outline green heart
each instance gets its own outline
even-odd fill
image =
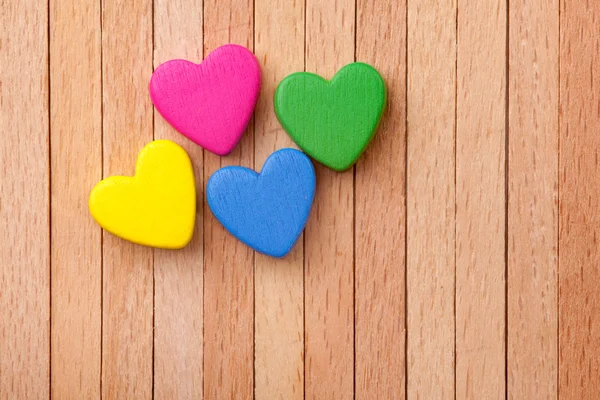
[[[385,84],[380,74],[372,66],[362,63],[354,63],[344,66],[330,82],[315,74],[302,72],[289,75],[279,85],[275,93],[274,105],[277,116],[284,128],[295,142],[305,153],[326,166],[337,171],[343,171],[351,167],[359,158],[374,136],[385,108],[387,97]]]

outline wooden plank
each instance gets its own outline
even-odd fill
[[[152,120],[152,108],[147,89],[148,82],[152,71],[152,1],[148,0],[131,2],[118,0],[102,0],[103,135],[103,146],[104,176],[117,175],[133,175],[137,156],[140,150],[153,139]],[[152,398],[153,305],[153,256],[152,249],[132,244],[105,232],[103,236],[103,300],[102,375],[102,396],[109,398]]]
[[[355,362],[356,398],[404,398],[405,392],[406,333],[405,316],[405,282],[406,160],[406,0],[398,2],[359,0],[357,6],[356,60],[373,65],[383,75],[388,91],[388,107],[374,140],[356,166],[355,214],[356,218],[355,313]],[[374,19],[380,23],[373,25]]]
[[[537,0],[525,2],[510,2],[509,103],[508,236],[508,284],[507,307],[508,317],[507,360],[508,398],[540,398],[549,399],[557,397],[557,342],[558,326],[557,303],[558,299],[557,262],[558,232],[558,50],[559,31],[558,0]]]
[[[205,202],[204,207],[204,283],[205,287],[204,300],[204,398],[234,398],[244,399],[252,397],[254,384],[253,374],[254,330],[254,255],[253,251],[229,234],[214,217]],[[204,0],[204,56],[221,45],[231,43],[243,45],[253,50],[253,0]],[[222,158],[205,151],[204,156],[204,175],[205,183],[215,170],[227,165],[254,166],[254,146],[253,121],[248,130],[232,154]]]
[[[408,79],[407,112],[408,116],[407,225],[407,377],[408,398],[453,398],[455,393],[454,367],[455,363],[455,320],[454,311],[455,289],[455,185],[456,37],[457,1],[440,2],[433,0],[408,2]]]
[[[600,76],[597,72],[600,61],[600,3],[581,0],[569,1],[560,2],[560,111],[560,157],[559,274],[559,397],[567,399],[597,399],[600,392],[600,292],[598,288],[600,281],[600,250],[598,246],[598,236],[600,232],[600,220],[597,216],[600,209],[600,166],[598,162],[600,143],[600,116],[597,111],[600,98]]]
[[[458,13],[457,52],[456,210],[456,398],[494,399],[505,397],[505,254],[506,197],[505,180],[506,82],[506,41],[507,7],[506,0],[466,0],[461,2]]]
[[[50,364],[50,304],[49,189],[49,148],[48,12],[47,3],[39,4],[33,1],[2,2],[0,9],[0,128],[2,143],[0,150],[0,398],[43,398],[49,396]]]
[[[87,197],[95,184],[102,179],[102,131],[101,36],[100,3],[76,0],[65,1],[51,0],[50,6],[51,151],[51,215],[52,317],[51,368],[52,396],[56,398],[99,398],[101,382],[101,315],[102,264],[101,229],[89,215]]]
[[[154,327],[154,396],[159,399],[193,398],[200,400],[203,396],[203,223],[202,197],[204,192],[203,151],[201,147],[188,140],[178,133],[155,110],[154,117],[154,139],[167,139],[177,142],[187,151],[193,163],[198,197],[195,232],[191,243],[180,251],[154,249],[155,304]],[[201,62],[203,54],[203,0],[154,0],[154,68],[171,59],[188,59],[194,62]]]
[[[303,239],[301,236],[292,252],[282,260],[275,259],[259,254],[255,255],[255,394],[257,399],[304,399],[304,260]],[[278,121],[273,110],[273,96],[278,83],[288,74],[304,70],[304,28],[305,6],[303,1],[291,3],[284,0],[255,0],[255,52],[262,68],[262,88],[255,116],[255,167],[259,171],[267,157],[277,149],[295,146]]]
[[[310,399],[338,399],[352,396],[354,389],[354,244],[353,169],[342,173],[336,172],[316,164],[317,186],[313,208],[305,232],[305,396]],[[354,60],[355,16],[355,0],[334,0],[326,2],[306,0],[306,36],[305,63],[306,71],[319,74],[330,80],[340,68]]]

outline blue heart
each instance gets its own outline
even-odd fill
[[[260,174],[250,169],[235,166],[219,169],[211,176],[207,184],[206,195],[209,207],[215,216],[228,231],[244,243],[257,251],[273,257],[283,257],[290,251],[305,227],[313,201],[316,182],[314,168],[309,158],[300,151],[292,149],[283,149],[272,153],[266,161]]]

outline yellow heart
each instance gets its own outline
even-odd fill
[[[141,245],[178,250],[188,244],[193,234],[196,210],[196,199],[194,175],[191,161],[185,150],[173,142],[166,140],[159,140],[152,142],[142,149],[137,160],[135,177],[114,176],[104,179],[93,188],[89,200],[89,208],[94,219],[106,230],[119,237]]]

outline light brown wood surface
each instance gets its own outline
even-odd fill
[[[344,399],[352,396],[354,389],[354,175],[353,169],[342,173],[334,172],[316,163],[317,187],[313,207],[305,232],[305,340],[306,344],[305,377],[305,397],[311,399]],[[305,69],[331,79],[337,70],[346,64],[355,61],[355,2],[351,0],[334,0],[330,1],[306,0],[306,22]]]
[[[558,201],[558,87],[559,69],[558,0],[538,0],[511,4],[509,18],[509,89],[508,164],[508,188],[507,331],[507,391],[510,399],[541,398],[548,399],[557,398],[557,367],[558,319],[557,310],[558,288]]]
[[[0,3],[0,134],[2,138],[0,149],[0,398],[47,398],[50,390],[50,206],[49,126],[48,7],[40,7],[33,1]]]
[[[559,385],[559,398],[588,399],[597,398],[600,391],[600,272],[600,250],[598,246],[600,195],[600,166],[598,160],[600,150],[600,116],[598,112],[600,81],[597,66],[600,61],[600,4],[595,2],[561,0],[560,5],[560,142],[559,177],[559,334],[558,346],[559,356],[558,367]]]
[[[134,175],[137,156],[140,150],[153,139],[153,109],[147,93],[147,80],[153,66],[152,45],[152,0],[129,2],[118,0],[102,0],[102,11],[103,169],[105,177],[113,175]],[[153,250],[126,242],[104,231],[103,238],[102,350],[102,396],[106,398],[125,398],[148,399],[152,397],[153,379],[153,284]]]
[[[254,253],[230,235],[225,230],[213,216],[204,200],[204,341],[204,399],[228,398],[244,399],[252,396],[254,389]],[[245,46],[252,50],[254,46],[253,34],[254,24],[252,0],[204,0],[204,56],[224,43],[233,43]],[[221,158],[204,151],[204,177],[205,183],[215,170],[226,165],[238,165],[246,167],[254,167],[254,138],[252,124],[236,148],[229,156]]]
[[[454,297],[455,293],[455,237],[456,199],[455,186],[456,74],[456,33],[457,9],[455,1],[427,1],[408,2],[408,72],[407,117],[408,128],[407,155],[407,329],[408,333],[407,354],[407,398],[450,398],[454,397],[455,333]]]
[[[255,392],[257,398],[291,400],[304,398],[304,278],[304,240],[302,236],[289,256],[283,259],[275,259],[259,254],[255,254],[255,286],[254,290],[255,304],[255,351],[254,358]],[[273,96],[278,83],[289,74],[304,69],[305,7],[304,2],[291,3],[286,0],[255,0],[255,26],[254,33],[255,53],[262,67],[262,89],[255,116],[255,169],[260,170],[268,156],[277,149],[288,147],[296,147],[279,123],[273,109]]]
[[[387,113],[373,142],[356,166],[355,193],[355,397],[359,399],[388,398],[401,399],[405,393],[405,356],[406,334],[405,271],[406,163],[406,78],[406,8],[384,0],[362,0],[357,2],[356,60],[371,64],[381,72],[387,84],[388,94]],[[372,21],[378,19],[381,23],[377,27],[372,26]]]
[[[51,164],[51,262],[51,334],[52,397],[68,398],[79,392],[81,398],[98,398],[100,394],[102,314],[102,230],[89,216],[87,204],[81,200],[81,193],[89,192],[102,176],[102,123],[101,4],[78,0],[68,1],[59,0],[50,2],[50,78]]]
[[[586,0],[397,0],[148,0],[0,1],[0,374],[0,399],[82,398],[189,399],[497,399],[600,399],[600,254],[597,237],[600,229],[599,107],[600,69],[600,5]],[[317,164],[317,194],[306,231],[290,255],[280,261],[256,254],[227,233],[211,214],[204,199],[205,182],[216,169],[229,164],[260,169],[273,150],[294,145],[274,116],[272,99],[277,83],[289,73],[305,70],[331,78],[340,67],[355,60],[370,63],[383,74],[388,90],[388,106],[377,135],[354,169],[339,174]],[[255,52],[262,68],[262,89],[255,116],[238,147],[229,156],[217,158],[175,132],[152,107],[147,86],[154,67],[171,58],[186,58],[197,63],[225,42],[243,44]],[[152,139],[173,139],[189,152],[196,175],[198,202],[195,236],[189,246],[179,251],[154,250],[133,245],[102,231],[87,212],[89,191],[103,176],[133,174],[138,152]]]
[[[505,398],[506,296],[505,268],[506,202],[506,82],[507,6],[505,0],[469,0],[460,2],[457,19],[456,172],[456,323],[456,398],[493,399]]]
[[[199,195],[197,203],[196,226],[192,242],[181,251],[154,249],[154,398],[162,399],[201,398],[203,394],[203,264],[203,200]],[[154,69],[163,62],[176,58],[185,58],[199,63],[203,57],[203,0],[154,0]],[[155,109],[154,114],[154,139],[170,139],[183,146],[193,161],[197,192],[202,194],[204,185],[203,174],[203,152],[201,148],[174,131]]]

